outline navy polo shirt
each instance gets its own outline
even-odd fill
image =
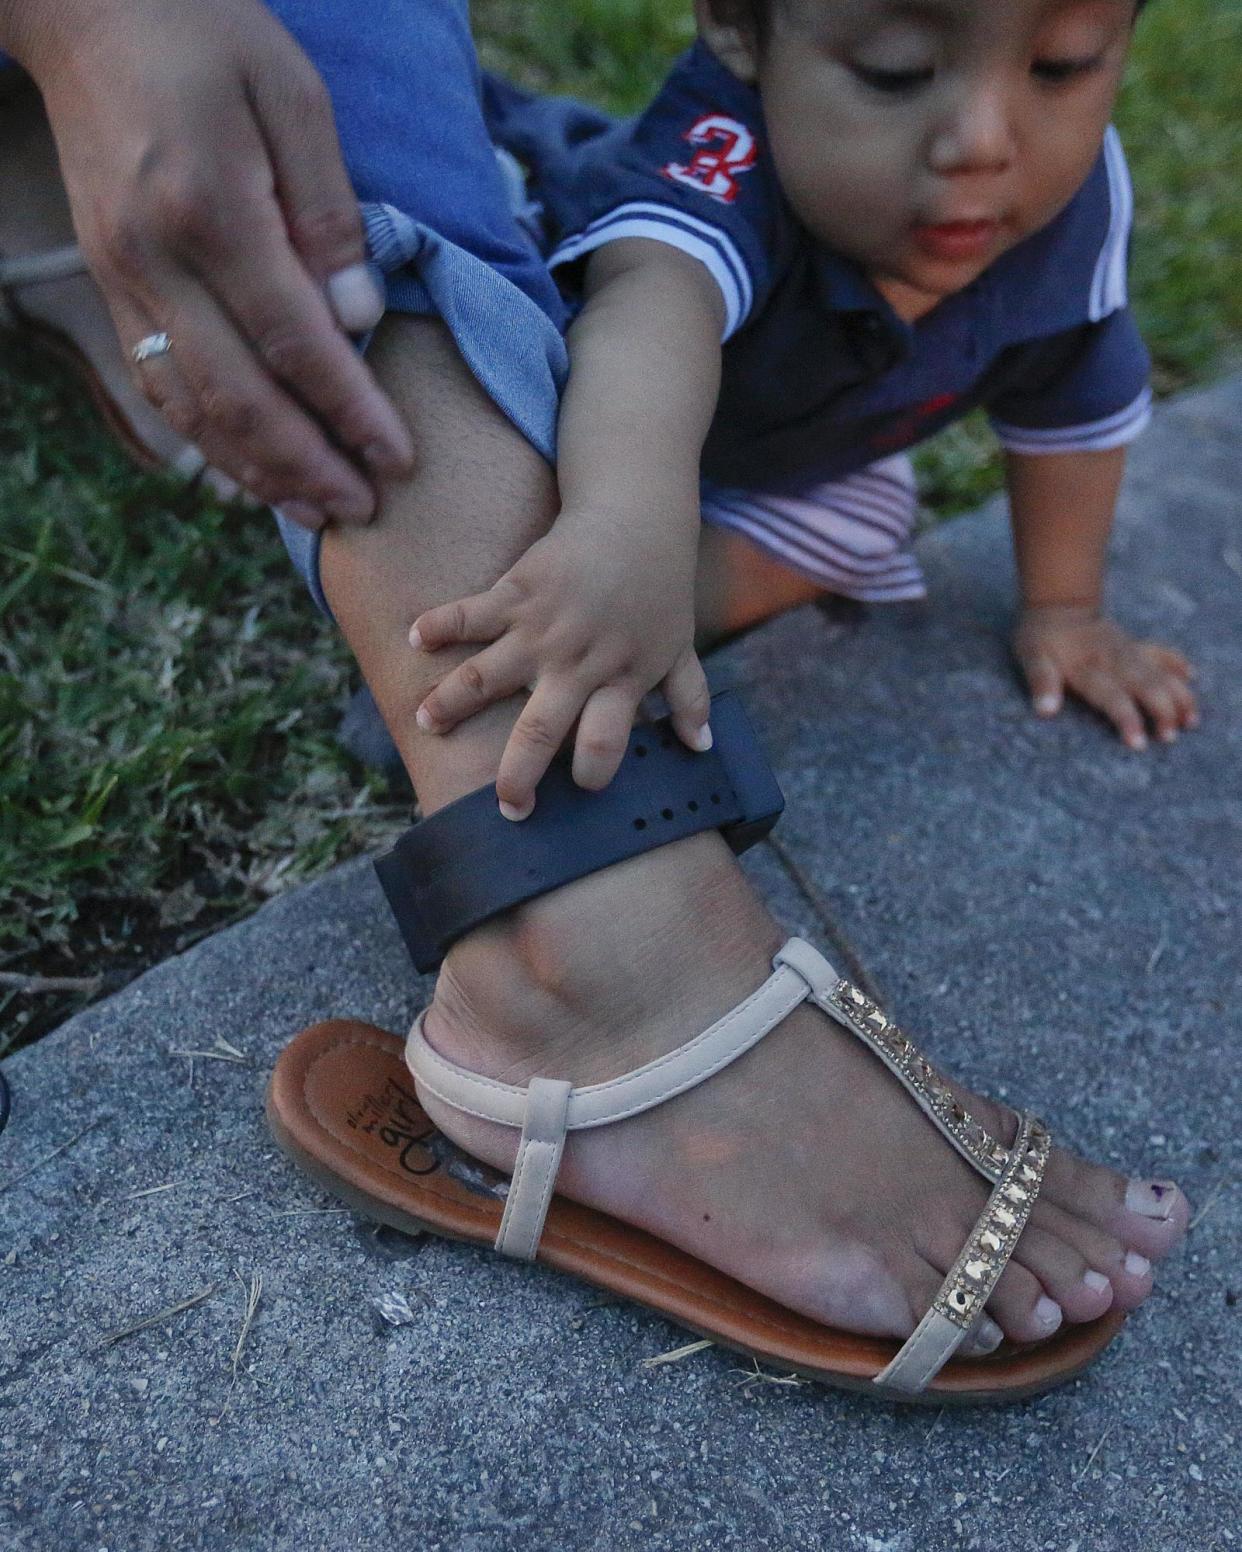
[[[974,281],[912,325],[900,319],[858,266],[808,233],[786,201],[768,153],[760,98],[698,43],[680,58],[646,112],[624,123],[566,99],[538,99],[489,77],[483,94],[491,133],[531,170],[531,191],[542,206],[551,264],[572,295],[578,260],[609,241],[636,235],[666,242],[700,259],[720,286],[726,317],[720,397],[703,456],[703,473],[718,483],[774,490],[842,476],[923,439],[980,404],[987,407],[1002,443],[1021,452],[1054,452],[1118,446],[1137,435],[1150,416],[1149,360],[1127,304],[1126,269],[1133,197],[1121,145],[1113,128],[1084,184],[1054,221],[1007,252]]]

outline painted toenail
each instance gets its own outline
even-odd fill
[[[978,1351],[988,1353],[994,1351],[1003,1341],[1003,1332],[996,1322],[985,1315],[980,1319],[975,1332],[975,1345]]]
[[[1110,1287],[1110,1281],[1107,1276],[1094,1270],[1087,1270],[1083,1276],[1083,1283],[1094,1292],[1102,1292]]]
[[[1168,1220],[1173,1212],[1177,1195],[1177,1187],[1172,1181],[1150,1181],[1130,1180],[1127,1185],[1125,1199],[1127,1209],[1141,1216],[1161,1220]]]
[[[1136,1252],[1130,1251],[1125,1256],[1124,1265],[1125,1271],[1130,1275],[1137,1277],[1144,1277],[1148,1275],[1151,1269],[1151,1263],[1147,1258]]]
[[[1063,1314],[1060,1305],[1044,1294],[1037,1302],[1034,1309],[1034,1314],[1036,1321],[1045,1331],[1050,1332],[1058,1327],[1062,1320]]]

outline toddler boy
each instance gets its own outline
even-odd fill
[[[1068,689],[1106,716],[1133,749],[1145,746],[1147,723],[1166,742],[1198,720],[1187,661],[1169,648],[1135,640],[1101,613],[1105,555],[1127,446],[1149,418],[1148,360],[1126,303],[1126,264],[1132,201],[1124,157],[1109,119],[1136,18],[1132,0],[697,0],[698,37],[644,115],[625,125],[565,102],[540,102],[493,83],[488,104],[495,137],[528,166],[554,240],[550,262],[582,300],[568,335],[571,369],[557,434],[561,511],[553,527],[489,591],[426,612],[410,632],[415,647],[485,643],[428,695],[417,716],[425,731],[444,732],[487,704],[530,689],[496,779],[502,812],[517,820],[532,811],[537,780],[576,724],[572,772],[583,787],[604,787],[616,771],[641,697],[658,686],[687,745],[709,747],[708,694],[694,643],[828,590],[875,601],[920,596],[923,585],[909,547],[915,488],[903,450],[982,404],[1003,443],[1022,599],[1013,642],[1038,712],[1054,715]]]

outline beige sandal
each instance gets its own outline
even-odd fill
[[[773,974],[758,990],[691,1042],[623,1077],[578,1089],[563,1079],[534,1078],[524,1089],[479,1076],[451,1063],[428,1045],[419,1016],[402,1051],[399,1039],[367,1025],[340,1020],[306,1029],[282,1052],[270,1083],[267,1114],[276,1140],[310,1173],[361,1212],[398,1228],[493,1244],[503,1254],[559,1267],[646,1305],[716,1342],[820,1381],[897,1399],[935,1404],[1013,1400],[1051,1388],[1079,1374],[1114,1338],[1126,1317],[1116,1310],[1089,1324],[1066,1326],[1046,1341],[1026,1348],[1005,1344],[986,1357],[954,1356],[975,1328],[1033,1209],[1051,1146],[1048,1132],[1033,1116],[1021,1115],[1014,1144],[1007,1148],[964,1111],[927,1060],[874,1003],[803,940],[791,938],[775,958]],[[554,1189],[567,1132],[617,1123],[684,1093],[740,1057],[806,999],[862,1040],[896,1078],[938,1131],[993,1188],[989,1201],[935,1299],[909,1340],[900,1345],[837,1330],[786,1309],[654,1236],[556,1195]],[[420,1089],[464,1113],[521,1131],[512,1181],[482,1166],[444,1167],[454,1154],[420,1109],[408,1075]]]
[[[237,484],[221,472],[209,467],[200,449],[182,441],[167,427],[168,447],[177,451],[155,450],[139,433],[118,401],[118,384],[108,378],[117,367],[95,357],[84,342],[76,339],[64,328],[32,314],[22,303],[18,294],[42,285],[89,274],[87,263],[77,245],[71,244],[21,257],[0,258],[0,326],[29,341],[66,365],[81,379],[106,426],[137,466],[145,470],[163,469],[189,483],[201,480],[222,500],[232,500],[239,494]]]

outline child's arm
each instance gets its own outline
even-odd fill
[[[444,732],[483,707],[530,687],[532,692],[504,751],[495,785],[506,816],[522,818],[533,808],[536,783],[577,721],[573,776],[582,787],[603,788],[619,766],[640,700],[651,688],[662,687],[680,737],[693,749],[710,747],[708,690],[694,647],[694,585],[699,529],[699,459],[718,395],[724,305],[715,282],[698,260],[655,240],[626,239],[605,246],[588,260],[585,303],[568,336],[571,372],[558,423],[558,474],[562,506],[553,528],[486,592],[430,610],[415,622],[410,640],[427,651],[471,641],[491,644],[449,673],[420,706],[417,723],[427,731]]]
[[[1179,729],[1197,725],[1197,703],[1188,683],[1192,667],[1181,654],[1160,644],[1136,640],[1102,614],[1106,553],[1125,460],[1125,448],[1104,451],[1032,455],[1007,452],[1006,469],[1022,602],[1013,646],[1039,715],[1052,716],[1060,710],[1066,689],[1076,694],[1111,721],[1130,748],[1146,747],[1145,717],[1163,741],[1174,740]]]

